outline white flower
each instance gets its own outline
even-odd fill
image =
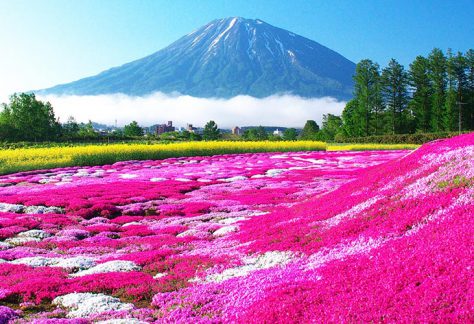
[[[133,304],[126,303],[122,303],[120,299],[102,294],[84,293],[73,293],[57,297],[53,300],[53,304],[61,306],[70,310],[67,317],[71,318],[82,317],[87,317],[96,314],[113,311],[128,311],[134,308]]]
[[[71,277],[77,277],[100,273],[117,272],[123,272],[138,271],[142,269],[132,261],[115,260],[99,264],[91,268],[86,270],[80,271],[74,274],[71,274]]]
[[[225,226],[217,230],[212,234],[215,236],[223,236],[229,233],[235,232],[238,231],[238,227],[236,226]]]

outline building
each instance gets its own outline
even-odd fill
[[[196,130],[196,128],[192,126],[194,125],[192,124],[187,124],[186,130],[191,133],[194,133]]]
[[[239,136],[241,135],[241,131],[240,127],[236,126],[232,128],[232,134],[235,135],[239,135]]]
[[[274,136],[277,136],[282,137],[283,136],[283,132],[278,129],[276,129],[273,133]]]
[[[156,126],[156,135],[160,135],[164,133],[170,132],[174,132],[175,131],[175,127],[173,125],[172,121],[168,121],[168,123],[166,124],[161,124]]]

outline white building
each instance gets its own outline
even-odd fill
[[[282,137],[283,136],[283,132],[278,129],[276,129],[273,133],[274,136],[277,136]]]

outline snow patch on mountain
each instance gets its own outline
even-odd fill
[[[220,34],[211,42],[210,51],[220,40],[234,25],[237,20],[237,18],[233,18],[229,24],[229,26]]]

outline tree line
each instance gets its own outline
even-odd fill
[[[355,85],[353,99],[348,102],[343,111],[341,118],[342,123],[341,128],[336,132],[346,137],[362,137],[389,134],[429,133],[438,132],[467,131],[474,129],[474,50],[470,49],[465,53],[458,52],[454,54],[449,48],[446,53],[435,47],[427,57],[417,56],[407,69],[395,59],[391,59],[387,66],[381,70],[379,64],[369,59],[364,59],[357,64],[354,79]]]

